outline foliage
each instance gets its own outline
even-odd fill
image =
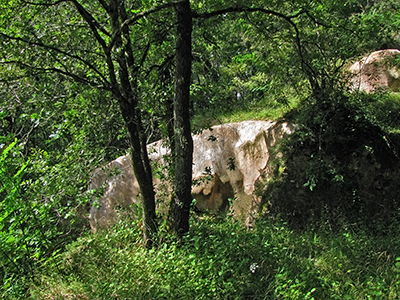
[[[16,293],[15,298],[22,298],[17,294],[23,292],[27,282],[37,266],[87,229],[86,216],[91,195],[86,191],[90,171],[99,165],[100,161],[107,161],[122,153],[126,143],[124,133],[120,128],[121,121],[115,113],[116,108],[110,105],[108,112],[100,109],[104,96],[77,85],[70,84],[53,77],[41,76],[36,83],[34,79],[2,85],[0,107],[1,114],[0,121],[0,144],[3,149],[1,163],[2,173],[0,182],[4,184],[0,198],[2,207],[0,216],[2,292]],[[18,143],[12,143],[13,147],[6,148],[14,138],[18,138]],[[34,93],[28,93],[27,87],[35,86]]]
[[[374,235],[365,230],[350,227],[344,228],[335,233],[325,229],[311,230],[300,232],[291,231],[285,223],[278,221],[268,221],[259,223],[255,229],[249,231],[230,219],[207,219],[195,220],[190,233],[179,243],[164,244],[157,249],[147,250],[140,247],[140,235],[137,225],[120,223],[117,230],[87,236],[70,245],[67,252],[48,262],[46,267],[38,276],[39,283],[31,290],[34,298],[55,298],[108,299],[113,298],[136,299],[298,299],[361,299],[377,297],[394,299],[399,297],[400,277],[397,258],[400,249],[398,229],[393,228],[388,236]]]
[[[356,97],[354,104],[361,108],[365,114],[367,119],[369,120],[374,124],[382,128],[386,132],[393,138],[400,133],[400,121],[398,115],[400,112],[400,93],[390,92],[392,93],[378,93],[367,95],[369,94],[361,94]]]
[[[275,180],[264,192],[264,198],[273,213],[281,214],[297,226],[304,226],[310,222],[326,220],[334,226],[342,218],[350,222],[362,221],[374,227],[378,221],[381,225],[395,221],[391,218],[398,214],[398,202],[399,158],[398,154],[400,147],[398,135],[387,131],[392,126],[397,126],[398,121],[387,117],[386,110],[389,100],[383,96],[357,95],[346,95],[336,92],[332,93],[322,93],[318,99],[311,97],[295,112],[289,116],[298,126],[296,132],[284,143],[282,160],[278,162],[278,169],[282,170]],[[381,97],[380,101],[371,100],[375,98]],[[390,106],[397,107],[393,102]]]
[[[20,151],[17,146],[17,140],[8,145],[2,144],[3,148],[0,154],[0,235],[0,280],[2,284],[0,295],[5,291],[11,294],[17,294],[22,292],[20,282],[23,281],[25,276],[31,276],[35,266],[43,257],[48,249],[48,242],[54,233],[45,229],[45,226],[50,224],[48,207],[39,207],[36,203],[24,200],[21,190],[26,183],[23,180],[25,170],[29,163],[24,161]]]
[[[241,116],[234,116],[238,112],[246,114],[248,118],[260,119],[270,117],[277,117],[281,114],[269,113],[270,108],[278,110],[288,110],[287,105],[291,104],[294,100],[308,91],[307,86],[303,83],[304,77],[300,72],[297,64],[295,47],[289,34],[290,30],[283,21],[278,18],[261,14],[241,13],[243,14],[228,14],[207,20],[199,20],[194,32],[195,41],[194,48],[194,76],[191,90],[195,115],[195,125],[208,122],[199,118],[208,118],[211,123],[239,120]],[[292,7],[276,7],[271,0],[268,7],[289,14],[297,9]],[[252,6],[264,8],[265,4],[253,2]],[[217,3],[209,3],[207,7],[219,8]],[[223,7],[229,6],[229,2],[224,5],[219,4]],[[259,111],[263,107],[265,115]],[[237,3],[244,5],[248,3]]]
[[[370,224],[392,222],[391,217],[397,215],[398,200],[396,183],[400,175],[398,171],[399,159],[398,155],[399,139],[395,134],[397,122],[394,118],[388,118],[383,115],[385,105],[396,113],[396,105],[394,101],[386,100],[380,96],[348,95],[343,80],[342,68],[348,59],[369,49],[378,49],[385,44],[384,40],[393,42],[398,26],[398,22],[390,22],[399,18],[395,8],[399,5],[390,1],[364,4],[359,1],[341,1],[328,4],[310,2],[306,5],[307,13],[300,16],[297,26],[299,32],[297,36],[299,58],[302,66],[301,70],[309,81],[311,92],[305,101],[298,106],[296,110],[288,114],[287,118],[298,125],[296,132],[280,150],[283,154],[282,160],[277,163],[277,177],[272,180],[264,192],[264,199],[270,212],[280,214],[290,221],[292,225],[304,226],[310,222],[326,220],[333,225],[343,218],[349,221],[362,221]],[[373,28],[378,23],[386,29],[380,31]]]

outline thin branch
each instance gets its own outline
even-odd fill
[[[314,16],[307,10],[304,10],[304,12],[315,24],[328,28],[333,28],[334,26],[329,25],[319,20]]]
[[[153,70],[156,69],[161,70],[167,66],[169,64],[167,63],[173,62],[174,57],[175,59],[175,54],[168,56],[161,64],[157,65],[152,65],[147,71],[145,76],[148,77]]]
[[[287,22],[291,26],[295,32],[295,42],[301,61],[304,70],[307,74],[311,74],[315,79],[315,73],[314,69],[310,65],[305,58],[304,48],[303,47],[300,36],[300,32],[296,24],[293,20],[294,19],[307,12],[305,10],[301,10],[301,11],[293,15],[285,15],[279,12],[267,9],[261,8],[245,7],[238,6],[234,7],[231,7],[211,12],[205,13],[200,14],[195,12],[193,14],[193,18],[206,19],[229,13],[257,12],[261,13],[275,16],[280,18]]]
[[[196,12],[193,13],[193,18],[204,19],[206,19],[218,16],[229,13],[233,13],[254,12],[262,12],[262,13],[276,16],[286,20],[290,20],[299,16],[304,13],[304,11],[300,11],[300,12],[293,15],[289,15],[289,16],[283,14],[272,10],[261,8],[245,7],[238,6],[234,7],[230,7],[215,11],[206,13],[200,13],[200,14]]]
[[[103,49],[104,53],[106,57],[106,61],[108,68],[110,78],[111,82],[111,90],[114,94],[119,95],[120,93],[119,85],[117,81],[113,60],[111,55],[111,51],[112,47],[108,47],[104,39],[100,35],[98,31],[96,26],[97,22],[91,14],[76,0],[71,0],[80,14],[84,19],[89,26],[92,32],[96,39]],[[111,7],[110,6],[108,11],[109,15]],[[110,35],[107,31],[107,36],[111,36]]]
[[[30,78],[33,76],[36,76],[40,74],[40,72],[39,72],[32,74],[28,75],[14,76],[7,78],[3,78],[5,77],[0,78],[0,82],[3,83],[19,82],[21,79]]]
[[[304,12],[308,17],[310,19],[316,24],[323,27],[328,28],[332,28],[341,29],[347,32],[349,32],[355,34],[354,30],[350,29],[345,26],[340,24],[338,25],[334,24],[334,25],[323,22],[313,15],[308,10],[304,10]]]
[[[111,53],[112,47],[104,46],[103,50],[106,56],[106,62],[108,69],[109,76],[111,81],[112,93],[119,99],[122,97],[120,84],[119,83],[117,77],[117,73],[114,65],[114,61]],[[110,1],[107,12],[110,18],[111,25],[112,27],[112,31],[114,31],[118,23],[118,9],[115,2],[114,1]]]
[[[100,44],[105,45],[104,41],[101,37],[98,31],[99,30],[104,34],[108,36],[111,36],[111,34],[99,24],[95,18],[77,1],[79,0],[68,0],[73,3],[79,13],[84,19],[90,27],[97,40],[98,40]]]
[[[139,69],[143,67],[145,60],[146,60],[149,53],[151,47],[151,43],[149,43],[151,42],[147,43],[146,47],[143,52],[139,65],[137,66],[138,68]]]
[[[43,67],[39,67],[31,65],[21,61],[15,60],[10,60],[8,61],[0,61],[0,64],[12,64],[17,65],[30,70],[40,71],[45,73],[50,72],[61,74],[63,75],[71,78],[78,82],[95,87],[99,88],[99,87],[106,90],[110,90],[110,88],[100,84],[97,82],[92,81],[86,78],[70,72],[54,67],[49,68]]]
[[[121,25],[120,28],[113,33],[109,48],[110,50],[115,45],[118,35],[122,32],[124,28],[129,26],[146,17],[152,14],[160,11],[167,8],[173,7],[178,4],[184,2],[183,0],[179,1],[178,1],[166,3],[153,8],[136,14],[130,18],[125,20]]]
[[[55,6],[64,2],[67,2],[71,0],[60,0],[53,2],[35,2],[22,0],[23,3],[25,4],[37,6],[43,6],[48,7]]]
[[[102,81],[106,84],[108,84],[108,81],[102,73],[91,63],[81,57],[77,55],[71,54],[66,51],[65,51],[54,46],[48,45],[43,43],[39,41],[34,42],[20,37],[14,37],[0,32],[0,36],[1,36],[7,39],[12,40],[19,41],[31,46],[36,46],[44,49],[51,50],[52,50],[58,53],[66,56],[70,58],[75,59],[81,62],[92,70],[98,75],[99,75]]]
[[[109,12],[110,8],[110,6],[105,2],[107,1],[102,0],[98,0],[98,1],[103,8],[108,12]]]
[[[183,2],[186,2],[183,0],[179,1],[178,1],[166,3],[143,12],[135,14],[135,15],[128,19],[123,23],[121,27],[127,26],[131,25],[141,19],[156,12],[160,11],[164,9],[172,7]]]
[[[134,76],[135,72],[138,72],[137,67],[135,67],[135,58],[133,54],[133,48],[132,44],[130,28],[127,26],[122,28],[122,32],[124,39],[123,37],[124,43],[123,41],[124,47],[124,51],[126,55],[126,59],[129,70],[133,73],[130,75]],[[119,6],[119,14],[122,21],[123,22],[128,19],[128,16],[124,2],[125,1],[122,1]]]

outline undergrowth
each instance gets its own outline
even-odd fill
[[[374,235],[366,230],[345,226],[335,233],[323,227],[301,232],[291,230],[285,223],[275,220],[260,221],[254,229],[249,230],[231,219],[206,217],[201,220],[195,217],[190,232],[181,242],[165,241],[157,248],[148,251],[141,246],[139,224],[121,223],[111,230],[88,235],[69,245],[67,251],[49,260],[37,277],[30,290],[32,299],[398,299],[400,295],[400,231],[396,227],[385,236]]]

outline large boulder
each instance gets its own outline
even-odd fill
[[[351,74],[350,87],[353,90],[363,91],[368,93],[380,90],[385,90],[399,92],[400,90],[400,67],[394,63],[395,59],[400,57],[400,51],[396,49],[387,49],[373,52],[354,63],[348,68]]]
[[[256,191],[257,185],[263,183],[272,175],[273,169],[270,163],[273,156],[271,149],[281,138],[293,132],[293,126],[286,122],[260,121],[245,121],[238,123],[232,123],[215,126],[194,136],[193,171],[193,181],[192,194],[199,209],[215,212],[228,209],[237,217],[250,224],[259,208],[261,200]],[[90,209],[90,224],[93,230],[110,226],[118,220],[120,208],[124,209],[139,201],[140,190],[135,176],[132,169],[130,156],[126,155],[118,158],[102,168],[96,170],[92,178],[90,188],[99,191],[100,197]],[[148,145],[150,157],[158,171],[165,163],[164,158],[169,151],[161,141]],[[171,192],[170,184],[155,175],[154,181],[158,200],[166,201],[169,197]]]

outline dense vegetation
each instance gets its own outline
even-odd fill
[[[141,245],[137,223],[132,227],[132,222],[119,224],[114,230],[96,235],[86,235],[68,246],[67,251],[54,258],[45,266],[33,292],[34,297],[42,299],[56,298],[63,299],[189,299],[193,297],[197,299],[397,299],[400,295],[400,259],[396,258],[400,250],[399,239],[392,238],[399,235],[398,227],[394,227],[389,236],[374,235],[362,228],[344,228],[334,234],[327,228],[297,232],[290,229],[287,224],[277,220],[260,222],[256,228],[250,231],[231,219],[193,218],[192,230],[180,243],[170,242],[147,252]]]
[[[192,56],[182,62],[192,61],[189,115],[182,114],[184,125],[175,122],[181,90],[178,67],[181,57],[176,47],[181,39],[173,2],[165,1],[80,1],[76,0],[44,1],[5,0],[0,2],[0,298],[79,299],[211,299],[395,299],[400,297],[400,273],[399,193],[400,101],[397,93],[350,94],[343,82],[343,69],[350,60],[377,49],[400,48],[400,5],[397,0],[284,1],[266,0],[244,1],[216,0],[176,1],[191,5],[193,20]],[[298,125],[298,131],[278,148],[284,155],[278,164],[276,177],[262,191],[266,211],[254,229],[248,230],[228,217],[210,217],[191,215],[191,230],[179,240],[170,231],[178,223],[159,222],[158,234],[151,237],[156,246],[149,250],[143,247],[141,220],[125,220],[112,229],[96,234],[89,233],[86,216],[95,192],[87,189],[92,170],[130,150],[143,152],[143,144],[165,137],[177,151],[184,146],[178,144],[180,131],[191,120],[193,130],[200,130],[214,124],[249,119],[277,119],[285,117]],[[113,18],[112,4],[119,8],[119,26]],[[178,166],[173,159],[170,167],[172,176]],[[141,152],[140,159],[146,169],[146,155]],[[132,117],[140,126],[132,129]],[[112,46],[103,47],[101,40]]]

